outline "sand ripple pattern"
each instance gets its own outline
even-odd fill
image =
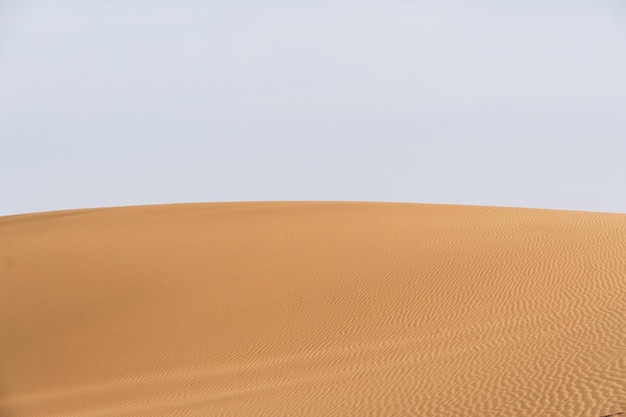
[[[56,212],[0,218],[0,358],[0,417],[211,416],[605,416],[626,413],[626,215],[508,208],[382,203],[278,202],[170,205]]]

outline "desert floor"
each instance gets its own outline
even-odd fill
[[[0,417],[185,416],[588,416],[597,417],[626,411],[626,215],[548,210],[411,204],[278,202],[168,205],[68,211],[0,217]]]

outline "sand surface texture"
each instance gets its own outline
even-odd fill
[[[342,203],[230,203],[153,206],[57,212],[0,217],[0,417],[187,416],[603,416],[626,411],[626,215],[522,209],[406,204]]]

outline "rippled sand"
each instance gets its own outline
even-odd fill
[[[626,215],[505,208],[406,204],[293,202],[172,205],[54,212],[0,218],[0,417],[159,416],[602,416],[626,411]]]

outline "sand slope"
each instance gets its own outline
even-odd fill
[[[57,212],[0,218],[0,417],[172,416],[600,416],[626,411],[626,215],[521,209],[405,204],[340,203],[232,203],[138,207]]]

